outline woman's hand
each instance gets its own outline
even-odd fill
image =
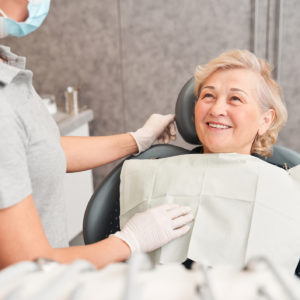
[[[193,215],[190,213],[191,209],[185,206],[181,206],[174,204],[168,204],[149,209],[144,212],[135,214],[127,223],[123,229],[113,235],[125,241],[129,246],[132,252],[138,251],[149,252],[161,247],[172,240],[181,236],[188,232],[190,228],[187,224],[193,220]]]
[[[138,146],[139,153],[140,153],[146,150],[157,140],[161,143],[168,143],[172,140],[176,140],[176,131],[174,121],[175,115],[171,114],[165,115],[156,114],[152,114],[146,122],[143,127],[139,129],[135,132],[130,133],[134,138]]]

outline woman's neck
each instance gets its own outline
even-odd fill
[[[6,15],[8,17],[18,22],[20,22],[25,21],[28,17],[28,10],[27,8],[28,4],[28,0],[0,0],[0,7],[2,10]]]

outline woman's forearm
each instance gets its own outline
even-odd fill
[[[95,168],[106,164],[132,154],[138,152],[138,147],[133,137],[128,133],[122,134],[109,136],[89,137],[85,137],[77,136],[79,137],[67,136],[61,137],[61,142],[67,161],[67,172],[73,172],[82,171]]]
[[[69,247],[70,248],[61,248],[53,249],[52,254],[50,258],[61,263],[69,263],[77,259],[85,259],[89,261],[98,268],[101,268],[112,262],[118,262],[123,261],[129,258],[131,254],[130,248],[125,242],[118,238],[112,236],[106,239],[96,243],[90,245]]]
[[[122,240],[116,237],[112,236],[102,241],[85,246],[80,246],[64,248],[52,248],[45,235],[39,215],[31,194],[28,197],[14,205],[4,209],[0,209],[0,269],[21,261],[33,260],[37,258],[48,258],[63,263],[68,263],[78,259],[86,259],[99,268],[104,266],[109,263],[116,261],[122,261],[127,259],[131,253],[129,246]]]
[[[82,259],[88,260],[97,267],[101,268],[110,263],[123,261],[129,258],[132,252],[138,251],[149,252],[161,247],[172,240],[186,233],[190,227],[186,225],[191,222],[194,217],[189,213],[190,209],[186,207],[182,207],[172,204],[159,206],[134,215],[126,224],[123,229],[106,239],[89,245],[64,248],[52,248],[47,238],[43,229],[41,220],[35,205],[32,195],[30,195],[14,205],[4,209],[0,209],[0,269],[21,261],[28,261],[40,258],[45,258],[52,259],[61,263],[69,263],[75,260]]]

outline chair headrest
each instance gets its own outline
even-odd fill
[[[194,88],[195,82],[193,77],[188,80],[181,90],[178,96],[175,109],[175,117],[177,128],[184,140],[188,143],[198,145],[202,145],[198,138],[195,128],[194,119],[194,110],[196,99],[194,92]]]

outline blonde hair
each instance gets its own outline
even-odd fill
[[[261,136],[257,135],[254,140],[251,150],[251,153],[256,153],[265,157],[271,156],[272,152],[272,148],[277,139],[279,130],[285,123],[287,119],[287,110],[281,99],[281,90],[279,84],[272,78],[270,65],[262,59],[258,58],[252,53],[247,50],[233,50],[224,53],[208,62],[205,66],[197,66],[195,73],[195,87],[194,92],[197,99],[198,99],[203,84],[211,74],[218,70],[238,69],[238,68],[251,70],[259,74],[260,74],[262,80],[259,80],[258,91],[258,102],[263,112],[265,112],[270,109],[273,109],[275,113],[274,118],[268,130]]]

